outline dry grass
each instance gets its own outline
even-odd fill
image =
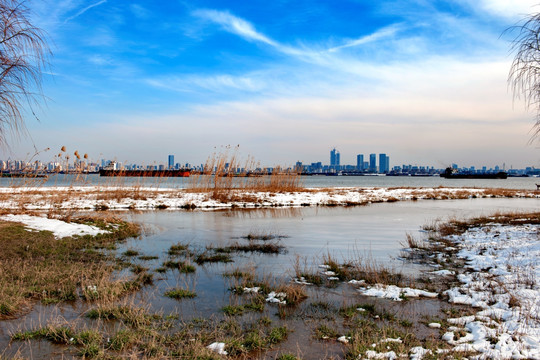
[[[274,168],[271,173],[266,169],[256,170],[260,168],[259,164],[250,158],[242,165],[237,157],[237,149],[232,150],[229,146],[223,153],[216,153],[209,157],[204,167],[204,170],[199,174],[193,174],[190,178],[190,182],[187,191],[194,192],[208,193],[211,199],[223,202],[237,201],[238,202],[256,202],[258,199],[251,194],[246,194],[246,192],[290,192],[303,190],[301,183],[301,176],[297,171],[278,167]],[[243,169],[238,172],[237,169]]]
[[[427,227],[426,229],[439,235],[438,239],[444,242],[444,238],[453,235],[460,235],[471,228],[485,226],[490,224],[513,225],[536,224],[540,223],[540,212],[525,213],[521,212],[511,212],[509,213],[495,213],[489,216],[485,216],[464,220],[453,218],[443,221],[439,221]]]
[[[276,292],[281,293],[286,293],[286,301],[287,305],[291,306],[295,306],[299,304],[303,301],[308,297],[304,286],[288,283],[290,284],[282,284],[277,288]]]
[[[341,282],[346,282],[352,280],[364,280],[366,284],[378,284],[402,286],[414,286],[417,280],[391,268],[386,267],[377,263],[372,257],[357,254],[354,260],[343,263],[338,261],[332,254],[328,253],[319,261],[327,267],[324,269],[320,268],[315,270],[302,263],[301,259],[297,257],[293,265],[296,278],[317,286],[322,286],[335,287]],[[324,274],[329,270],[333,275]],[[337,278],[339,282],[329,279],[331,278]]]
[[[111,234],[104,234],[93,237],[88,236],[57,239],[48,231],[29,232],[23,225],[9,222],[0,222],[0,240],[2,247],[0,254],[0,318],[12,317],[28,307],[36,300],[46,304],[80,299],[115,298],[138,287],[137,281],[143,278],[138,276],[132,279],[114,280],[111,277],[115,267],[112,254],[100,249],[114,249],[114,243],[120,239],[137,235],[139,230],[135,225],[117,221],[112,225],[100,219],[91,220],[86,218],[79,221],[113,230]]]

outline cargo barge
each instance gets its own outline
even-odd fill
[[[461,173],[454,170],[450,168],[447,168],[444,173],[440,174],[440,177],[451,179],[507,179],[508,175],[507,173],[502,171],[495,173],[481,173],[477,174],[473,173]]]
[[[150,170],[121,170],[105,169],[101,169],[99,172],[100,176],[117,177],[190,177],[191,169]]]

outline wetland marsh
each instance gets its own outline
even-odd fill
[[[408,353],[414,347],[451,349],[441,338],[441,330],[427,326],[432,322],[445,323],[445,318],[472,313],[470,306],[450,304],[441,297],[419,299],[402,295],[403,301],[365,296],[351,280],[369,279],[370,272],[400,275],[385,277],[393,283],[437,292],[442,284],[418,279],[434,268],[427,265],[404,261],[401,257],[408,233],[421,238],[426,233],[423,229],[436,221],[490,214],[494,212],[536,211],[538,199],[470,199],[459,200],[383,203],[351,208],[321,207],[207,211],[176,211],[120,212],[121,218],[142,226],[142,236],[121,241],[110,247],[116,269],[110,281],[140,279],[141,285],[120,296],[99,296],[105,284],[84,284],[84,290],[97,292],[95,298],[76,297],[57,303],[36,299],[33,306],[1,322],[0,343],[6,358],[192,358],[296,358],[306,359],[355,358],[373,344],[373,349]],[[224,347],[212,350],[207,347],[215,343]]]

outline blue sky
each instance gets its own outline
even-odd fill
[[[215,1],[33,0],[29,2],[35,23],[47,32],[53,53],[42,89],[48,100],[37,112],[40,122],[28,115],[26,123],[30,135],[11,140],[11,149],[0,152],[0,158],[25,158],[36,149],[50,148],[55,150],[40,156],[44,160],[54,155],[61,146],[87,154],[94,160],[105,158],[131,163],[165,163],[170,153],[180,162],[202,163],[217,147],[240,144],[240,157],[252,156],[266,165],[321,161],[328,163],[332,146],[341,151],[342,163],[355,163],[356,154],[388,153],[392,166],[410,162],[443,167],[453,162],[466,165],[540,166],[539,146],[528,144],[533,117],[520,101],[514,103],[506,82],[512,56],[509,50],[511,36],[500,34],[535,10],[534,1],[480,0],[430,1],[426,0],[252,1]]]

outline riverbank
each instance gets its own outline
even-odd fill
[[[480,198],[540,198],[540,191],[519,189],[477,188],[415,188],[407,187],[385,188],[370,187],[338,188],[307,188],[294,191],[267,192],[229,189],[208,189],[201,191],[186,189],[158,188],[133,186],[69,186],[65,187],[0,187],[0,209],[6,212],[48,211],[103,210],[198,209],[247,208],[293,207],[308,206],[351,206],[366,205],[371,203],[413,200],[438,200]]]
[[[139,279],[136,287],[130,282],[119,282],[113,277],[88,278],[88,266],[76,261],[99,258],[99,252],[85,250],[80,256],[72,257],[83,243],[93,244],[92,236],[57,238],[63,233],[47,233],[57,226],[32,216],[4,216],[4,226],[18,231],[2,231],[3,244],[9,243],[16,253],[21,250],[31,259],[40,259],[43,247],[34,245],[45,241],[63,263],[53,267],[71,269],[69,276],[57,277],[61,284],[45,281],[38,290],[32,286],[29,301],[43,304],[27,316],[40,322],[21,319],[18,326],[9,331],[10,344],[5,355],[23,358],[29,354],[45,357],[75,356],[100,359],[119,357],[234,359],[258,358],[289,359],[374,359],[509,358],[540,359],[539,336],[540,275],[538,237],[540,229],[540,213],[488,216],[486,217],[429,224],[423,228],[425,238],[407,237],[409,249],[404,249],[403,257],[433,267],[421,276],[412,277],[363,258],[343,261],[329,252],[312,268],[297,262],[289,276],[281,277],[257,271],[257,265],[244,262],[245,254],[261,254],[256,258],[271,261],[280,253],[287,251],[286,234],[255,232],[231,239],[231,244],[202,245],[173,237],[158,256],[132,247],[99,246],[108,251],[110,264],[117,264],[116,274]],[[30,268],[6,252],[1,268],[20,269],[19,278]],[[95,228],[83,226],[78,221],[78,230],[94,234]],[[28,222],[26,229],[10,221]],[[7,318],[21,315],[14,311]],[[40,275],[45,271],[29,271]]]

